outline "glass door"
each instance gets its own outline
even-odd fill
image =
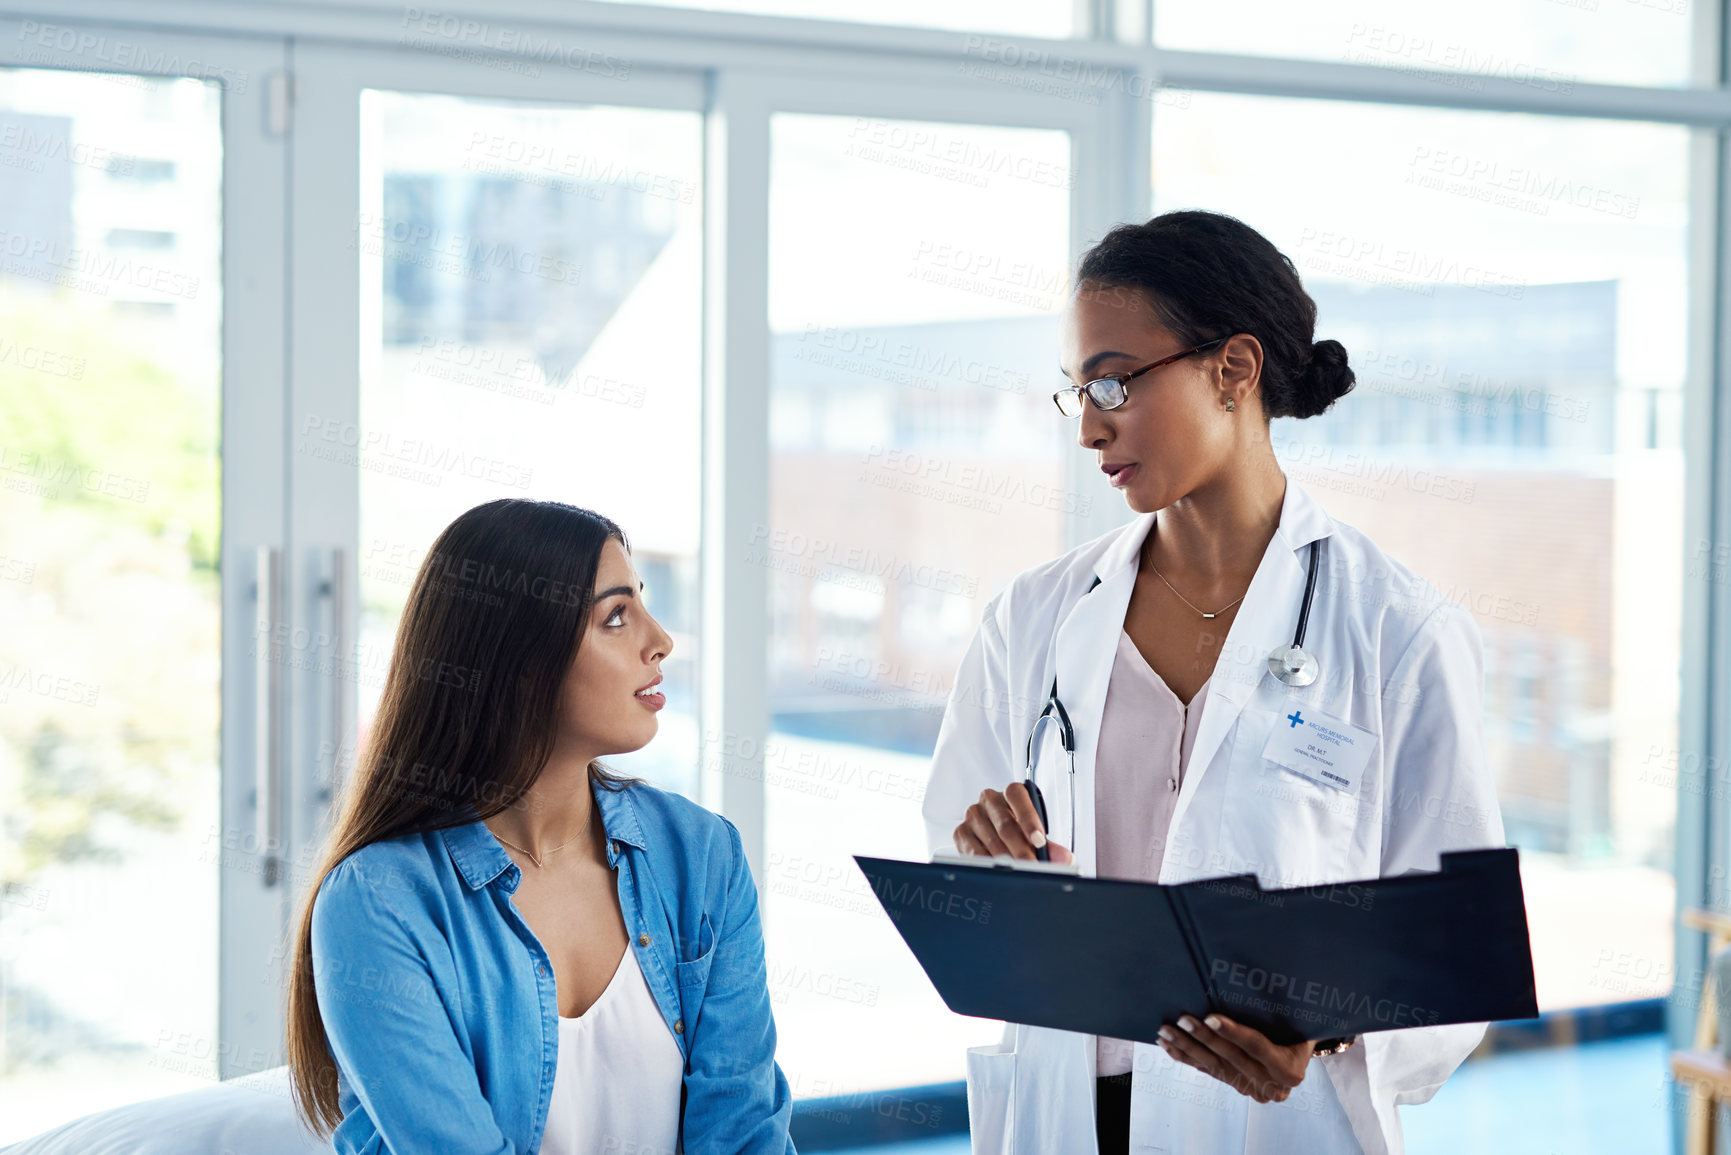
[[[259,1009],[224,999],[223,971],[264,962],[280,926],[279,906],[260,884],[252,787],[270,735],[254,705],[271,712],[269,653],[257,648],[254,558],[271,556],[280,525],[280,336],[281,151],[258,107],[281,50],[201,39],[169,40],[23,21],[0,23],[0,625],[0,1145],[89,1111],[201,1085],[233,1071],[247,1039],[227,1027]]]
[[[556,500],[600,511],[625,527],[651,608],[676,639],[665,669],[669,700],[655,744],[612,763],[672,790],[697,793],[696,625],[701,389],[703,90],[695,75],[456,60],[419,44],[401,51],[309,50],[300,55],[301,90],[297,134],[321,141],[323,163],[296,171],[296,345],[291,427],[291,547],[308,581],[331,596],[306,605],[308,635],[325,638],[333,661],[307,681],[296,712],[294,847],[299,861],[312,862],[334,796],[366,741],[386,674],[398,619],[417,569],[438,532],[464,510],[500,496]]]
[[[380,693],[398,617],[423,553],[442,528],[463,510],[498,497],[547,498],[597,510],[625,527],[651,608],[676,641],[663,670],[669,703],[653,746],[613,763],[687,794],[696,787],[695,618],[698,530],[701,115],[693,110],[539,103],[368,88],[361,94],[362,172],[357,251],[361,292],[358,742],[363,742]]]

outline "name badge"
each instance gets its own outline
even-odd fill
[[[1292,704],[1287,713],[1278,716],[1262,752],[1262,757],[1319,783],[1347,793],[1356,793],[1362,772],[1376,743],[1378,735],[1331,715]]]

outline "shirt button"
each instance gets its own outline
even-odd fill
[[[1176,778],[1169,778],[1168,782],[1170,790],[1175,792],[1179,789],[1179,784]]]
[[[643,946],[649,946],[651,942],[651,935],[644,933],[639,935],[639,944]]]
[[[683,1029],[683,1020],[675,1020],[674,1029],[676,1033],[682,1033]]]

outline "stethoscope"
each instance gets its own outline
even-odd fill
[[[1318,661],[1303,646],[1317,581],[1319,557],[1325,538],[1318,538],[1310,544],[1307,577],[1297,624],[1291,645],[1274,649],[1267,658],[1267,667],[1276,679],[1290,687],[1304,687],[1315,683],[1320,673]],[[1075,849],[1075,733],[1066,709],[1058,695],[1055,675],[1046,702],[1029,735],[1025,753],[1025,778],[1034,779],[1034,750],[1043,728],[1049,722],[1056,725],[1061,746],[1067,759],[1071,825],[1068,847]],[[1100,583],[1097,576],[1087,593]]]

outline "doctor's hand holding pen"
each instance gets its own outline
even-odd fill
[[[1169,1024],[1160,1028],[1158,1045],[1172,1058],[1200,1070],[1259,1103],[1284,1101],[1303,1080],[1316,1050],[1309,1040],[1290,1045],[1276,1044],[1260,1032],[1217,1013],[1200,1017],[1181,1015],[1175,1028]],[[1017,781],[1002,791],[983,789],[978,801],[966,810],[963,823],[952,833],[956,845],[963,854],[1004,855],[1025,859],[1047,858],[1056,864],[1074,861],[1069,849],[1045,836],[1042,808],[1027,786]]]
[[[961,854],[1006,855],[1029,860],[1040,858],[1038,850],[1045,849],[1053,863],[1068,863],[1074,860],[1069,848],[1047,838],[1031,795],[1023,783],[1013,782],[1003,791],[984,789],[977,802],[966,809],[963,823],[953,831],[954,842]]]

